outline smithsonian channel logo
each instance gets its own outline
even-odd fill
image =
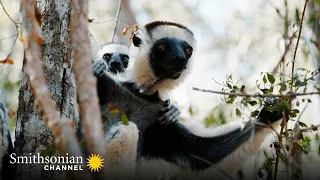
[[[32,155],[30,152],[28,156],[17,156],[15,152],[10,155],[10,163],[13,164],[43,164],[43,169],[47,171],[53,171],[66,170],[79,171],[84,170],[85,166],[83,157],[79,156],[70,156],[67,152],[65,156],[42,156],[38,153]],[[92,172],[97,172],[101,169],[103,168],[104,159],[98,154],[91,154],[90,156],[86,158],[86,165],[88,169]]]

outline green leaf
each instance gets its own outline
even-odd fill
[[[299,80],[298,85],[302,87],[307,85],[307,82],[304,82],[300,81]]]
[[[296,24],[300,25],[300,15],[299,10],[297,7],[295,13],[295,18]]]
[[[235,98],[233,97],[229,98],[227,98],[226,103],[228,104],[232,104],[234,102]]]
[[[215,124],[216,124],[216,120],[215,120],[213,112],[212,114],[211,112],[209,116],[205,118],[205,122],[203,123],[205,123],[205,127],[209,127]]]
[[[315,0],[316,5],[317,4],[320,4],[320,0]]]
[[[293,109],[290,111],[297,113],[301,112],[297,109]]]
[[[128,120],[129,122],[127,115],[124,113],[122,113],[121,116],[121,121],[122,121],[124,125],[128,125]]]
[[[259,111],[257,110],[254,111],[250,113],[252,114],[249,114],[253,117],[256,117],[259,113]]]
[[[297,68],[297,70],[306,71],[306,69],[304,68]]]
[[[248,103],[252,106],[254,106],[258,103],[255,101],[250,101]]]
[[[190,105],[189,110],[189,114],[192,115],[194,114],[192,107]]]
[[[119,114],[120,111],[117,109],[113,109],[115,110],[111,110],[110,113],[112,115]]]
[[[274,76],[268,73],[267,72],[267,77],[270,83],[272,84],[276,81],[275,80]]]
[[[232,86],[228,83],[226,83],[228,88],[231,89],[232,89]]]
[[[239,118],[241,116],[241,112],[237,107],[236,112],[236,114]]]
[[[312,102],[311,99],[306,100],[310,103]]]
[[[268,83],[267,82],[266,76],[264,74],[263,79],[264,84]]]
[[[301,122],[299,122],[299,125],[302,127],[308,127],[305,123]]]
[[[244,84],[243,86],[242,84],[240,91],[240,92],[244,92],[245,88]]]
[[[281,86],[279,92],[282,92],[286,90],[287,89],[287,85],[283,83],[284,84],[279,85]]]

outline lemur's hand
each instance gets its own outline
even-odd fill
[[[279,99],[271,98],[270,98],[265,101],[265,105],[261,110],[258,116],[258,117],[260,120],[260,122],[266,123],[266,124],[275,122],[279,120],[283,117],[282,114],[282,108],[278,106],[279,104]],[[273,111],[272,112],[268,109],[273,109]]]
[[[163,105],[164,107],[160,112],[159,110],[159,115],[158,120],[160,123],[161,124],[168,125],[176,121],[178,116],[180,115],[180,110],[175,106],[171,104],[170,105],[170,100],[166,100]]]
[[[0,103],[0,121],[6,121],[7,117],[6,113],[6,109],[3,103],[1,101]]]
[[[99,61],[94,62],[93,67],[94,75],[98,76],[99,77],[100,77],[104,74],[106,69],[107,69],[106,63],[102,60],[97,60]]]

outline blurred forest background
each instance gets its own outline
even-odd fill
[[[297,38],[298,25],[305,1],[299,0],[199,0],[163,0],[159,1],[143,0],[123,0],[117,29],[115,42],[129,43],[128,33],[124,37],[121,32],[127,27],[137,24],[144,24],[151,21],[158,20],[174,21],[186,25],[194,32],[197,42],[194,53],[194,64],[192,73],[186,82],[172,92],[168,92],[168,96],[180,108],[183,116],[187,119],[191,117],[193,121],[202,121],[207,125],[218,125],[228,121],[235,120],[247,116],[259,107],[243,106],[240,102],[226,103],[221,95],[194,91],[192,87],[222,91],[222,84],[232,77],[233,81],[245,86],[248,92],[253,94],[259,91],[256,84],[257,80],[261,81],[266,72],[278,77],[280,73],[290,74],[292,65],[284,66],[293,59]],[[23,57],[23,46],[18,36],[20,31],[13,22],[21,22],[19,0],[1,0],[2,6],[6,9],[0,8],[0,59],[5,59],[9,54],[13,64],[0,64],[0,101],[4,102],[8,108],[9,122],[13,139],[18,103],[19,83]],[[304,68],[314,72],[319,66],[319,16],[314,16],[315,11],[320,12],[320,0],[310,0],[308,6],[296,59],[296,68]],[[110,41],[114,27],[114,21],[119,1],[109,0],[89,0],[89,26],[92,42],[92,56],[96,53],[101,44]],[[300,110],[299,120],[308,126],[320,124],[320,96],[306,96],[312,103],[308,105],[309,101],[300,101],[296,108]],[[316,171],[320,164],[319,146],[316,141],[309,146],[310,148],[302,162],[306,162],[303,170],[305,174]],[[246,174],[246,169],[261,167],[266,163],[266,157],[272,157],[275,153],[270,147],[270,143],[265,145],[267,156],[261,151],[260,155],[247,162],[248,166],[242,171],[245,176],[257,177],[255,174]],[[320,85],[319,74],[315,80],[309,83],[310,87],[309,91],[313,91],[316,84]],[[284,71],[277,68],[283,58]],[[316,140],[315,132],[310,135],[310,140]],[[279,173],[280,178],[284,173]],[[291,38],[292,43],[288,45]]]

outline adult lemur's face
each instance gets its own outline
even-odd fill
[[[99,51],[96,58],[98,60],[104,60],[102,61],[106,62],[107,68],[107,72],[109,72],[115,75],[115,74],[119,73],[123,73],[128,66],[129,59],[128,52],[128,47],[124,45],[118,44],[106,44],[108,45],[104,45]]]
[[[192,32],[184,26],[176,23],[159,21],[155,21],[145,25],[144,27],[137,29],[132,38],[132,46],[130,48],[130,53],[131,63],[128,65],[140,69],[133,71],[132,76],[134,80],[141,88],[147,94],[153,93],[160,89],[165,89],[167,90],[178,84],[184,79],[190,64],[190,59],[192,55],[195,42]]]
[[[156,41],[153,46],[150,52],[150,64],[152,68],[154,73],[157,77],[164,78],[174,79],[178,79],[183,71],[187,68],[188,61],[192,54],[193,49],[187,42],[179,39],[166,37],[168,38],[163,38]]]

